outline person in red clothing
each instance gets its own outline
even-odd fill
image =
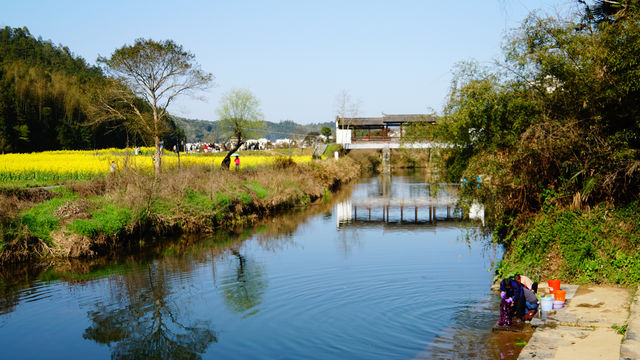
[[[238,171],[239,171],[240,167],[240,160],[238,155],[237,155],[234,161],[235,163],[235,170]]]

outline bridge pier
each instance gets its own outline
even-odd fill
[[[383,173],[390,173],[391,169],[391,158],[390,153],[391,155],[391,149],[388,147],[386,147],[382,149],[382,163]]]
[[[390,216],[392,210],[398,210],[399,219],[393,221],[402,224],[416,223],[415,224],[424,222],[434,224],[438,223],[437,214],[438,205],[430,204],[425,208],[428,208],[428,218],[420,220],[419,215],[419,208],[422,206],[415,204],[385,204],[380,204],[380,208],[382,212],[382,218],[375,219],[376,216],[372,216],[372,209],[378,208],[377,206],[366,205],[360,206],[367,212],[364,214],[360,213],[360,216],[364,219],[358,219],[358,205],[354,205],[350,206],[350,216],[348,216],[348,221],[361,221],[391,223]],[[454,208],[450,205],[446,205],[447,215],[443,220],[448,221],[455,219],[457,217],[453,210]],[[410,207],[414,207],[414,218],[413,222],[410,219],[410,215],[407,215],[407,219],[404,218],[405,206],[410,213]],[[444,207],[440,208],[444,211]]]

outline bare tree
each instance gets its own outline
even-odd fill
[[[362,103],[361,99],[354,99],[347,90],[341,90],[335,98],[334,103],[336,114],[339,118],[345,119],[347,126],[350,124],[348,119],[353,118],[358,116]]]
[[[161,172],[161,158],[160,139],[163,133],[163,123],[168,117],[167,108],[177,96],[207,88],[214,77],[209,73],[203,72],[195,61],[195,56],[171,40],[157,42],[150,39],[137,39],[133,45],[126,45],[114,51],[110,58],[99,57],[98,61],[106,66],[106,72],[119,82],[113,85],[108,92],[98,96],[98,103],[102,105],[104,112],[103,120],[112,119],[124,120],[126,125],[135,131],[153,138],[155,149],[155,175]]]

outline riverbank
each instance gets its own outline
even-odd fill
[[[554,205],[550,202],[540,213],[523,215],[511,224],[511,232],[506,236],[498,240],[505,245],[505,255],[497,267],[497,278],[504,278],[517,273],[526,274],[533,279],[559,278],[568,283],[583,284],[587,283],[635,286],[640,282],[640,224],[637,220],[640,216],[640,203],[636,201],[626,205],[616,206],[602,204],[589,208],[562,207]]]
[[[295,207],[307,205],[331,197],[331,193],[360,175],[360,165],[349,158],[297,164],[285,158],[281,158],[272,165],[237,172],[219,170],[210,166],[201,166],[165,171],[158,177],[126,167],[119,170],[115,176],[84,182],[67,183],[64,187],[48,190],[26,190],[6,191],[0,194],[0,225],[3,231],[0,240],[0,263],[20,262],[45,257],[90,257],[139,244],[145,237],[182,233],[205,233],[250,225],[266,217]]]
[[[563,286],[563,288],[574,290],[567,292],[566,308],[552,311],[542,319],[538,317],[532,321],[532,326],[536,328],[535,332],[520,354],[519,359],[640,359],[640,291],[627,288],[593,285],[581,285],[579,286]]]

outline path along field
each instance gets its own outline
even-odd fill
[[[153,148],[142,148],[139,155],[134,155],[133,150],[128,150],[111,148],[99,150],[81,150],[51,151],[23,154],[6,154],[0,155],[0,182],[17,182],[28,181],[40,184],[46,184],[68,180],[86,180],[109,174],[111,161],[115,161],[118,169],[127,166],[150,172],[153,171]],[[204,165],[219,167],[225,153],[188,154],[180,153],[180,165],[186,167],[197,165]],[[269,164],[275,161],[277,156],[265,154],[264,152],[242,152],[240,156],[242,168],[249,168]],[[178,167],[178,156],[172,152],[164,151],[163,156],[163,169],[169,169]],[[311,160],[311,156],[291,156],[296,163],[307,162]]]

